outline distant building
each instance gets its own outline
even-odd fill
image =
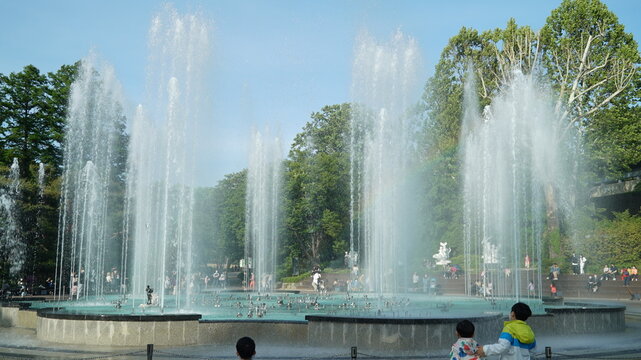
[[[641,163],[628,173],[622,175],[619,179],[613,180],[606,180],[596,184],[590,191],[590,196],[597,208],[604,208],[610,214],[614,212],[621,212],[627,210],[632,214],[639,214],[641,207]]]

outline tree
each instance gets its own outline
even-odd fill
[[[292,265],[295,259],[303,260],[305,265],[320,264],[325,265],[342,256],[347,247],[349,232],[349,156],[348,145],[350,110],[350,104],[324,106],[320,111],[311,115],[312,120],[306,124],[302,132],[295,137],[286,166],[286,215],[285,220],[289,236],[285,245],[288,249],[289,259],[285,262]]]
[[[560,6],[552,12],[541,31],[541,43],[542,59],[547,75],[552,81],[559,94],[557,106],[565,133],[572,127],[582,130],[590,126],[591,116],[614,105],[613,100],[631,90],[633,82],[639,79],[640,74],[639,69],[640,58],[637,44],[632,35],[624,31],[624,26],[618,22],[618,18],[600,0],[564,0]]]
[[[457,147],[461,127],[463,100],[463,84],[468,67],[474,69],[477,79],[477,92],[480,110],[486,106],[510,77],[514,69],[547,77],[558,92],[557,110],[560,130],[556,141],[570,152],[583,157],[579,162],[594,160],[597,165],[591,167],[602,177],[609,172],[629,169],[631,165],[638,164],[641,157],[638,140],[641,136],[638,120],[634,120],[639,96],[639,55],[636,43],[605,5],[597,0],[565,0],[550,16],[538,35],[528,27],[520,27],[511,19],[505,28],[480,33],[474,29],[464,28],[452,38],[444,50],[433,77],[428,80],[423,97],[424,113],[427,119],[425,131],[427,140],[426,161],[454,154],[450,149]],[[545,189],[548,235],[554,235],[561,231],[557,189],[550,183]],[[453,180],[458,178],[458,169],[453,173],[445,173],[435,176],[437,182],[448,183],[448,175]],[[584,174],[574,174],[574,181],[587,180]],[[578,130],[579,134],[571,134],[571,130]]]
[[[639,245],[641,242],[641,217],[630,215],[628,211],[620,213],[615,213],[613,219],[604,219],[592,222],[593,227],[589,232],[581,233],[583,241],[577,245],[578,251],[588,258],[591,270],[598,271],[605,264],[615,264],[626,267],[631,265],[638,264],[641,259],[641,251]]]
[[[6,165],[10,164],[14,157],[18,158],[22,178],[31,176],[29,168],[36,161],[53,164],[57,174],[62,163],[61,154],[61,146],[70,86],[77,72],[78,64],[62,66],[56,73],[43,74],[33,65],[25,66],[22,72],[5,75],[0,74],[0,140],[3,150],[0,160]]]
[[[64,138],[65,122],[69,100],[71,85],[76,78],[81,62],[79,61],[72,65],[63,65],[55,72],[48,73],[49,85],[47,90],[48,96],[47,109],[46,107],[48,125],[51,141],[48,142],[44,150],[44,153],[41,159],[42,162],[56,165],[53,169],[59,175],[62,159],[62,143]],[[126,154],[127,144],[119,144],[125,151],[125,162],[126,160]],[[125,121],[122,121],[123,125],[119,132],[124,135]],[[124,162],[122,165],[124,170]]]
[[[0,100],[1,138],[4,151],[3,160],[7,165],[14,157],[18,158],[21,173],[21,177],[26,177],[29,170],[29,165],[41,155],[41,151],[50,140],[45,113],[47,105],[47,78],[34,66],[28,65],[19,73],[12,73],[8,76],[0,75]]]
[[[585,140],[586,153],[589,158],[589,164],[590,176],[587,180],[610,178],[616,178],[621,174],[630,171],[632,166],[641,164],[641,106],[616,105],[600,111],[592,117],[590,127],[586,128],[584,136]],[[637,99],[630,102],[638,103]]]
[[[195,223],[200,224],[213,222],[213,234],[209,236],[201,231],[201,226],[195,226],[196,232],[195,237],[198,242],[207,244],[204,252],[201,256],[208,261],[224,262],[223,258],[216,258],[216,254],[226,254],[230,263],[235,263],[244,257],[245,227],[245,206],[247,170],[226,175],[211,192],[209,189],[199,189],[196,193],[196,210]]]

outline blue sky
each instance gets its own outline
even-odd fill
[[[214,23],[210,87],[211,111],[204,136],[197,183],[212,186],[227,173],[238,171],[247,166],[248,149],[252,125],[261,129],[267,124],[279,131],[288,149],[291,141],[309,119],[309,115],[324,106],[349,101],[353,45],[358,33],[365,30],[381,41],[387,41],[397,29],[418,40],[423,60],[421,77],[425,79],[432,73],[441,51],[449,39],[463,26],[484,30],[504,26],[511,16],[520,24],[539,29],[560,1],[541,0],[535,1],[494,0],[446,1],[417,0],[327,1],[267,1],[222,0],[218,1],[178,1],[172,4],[181,13],[200,12]],[[92,48],[115,69],[131,108],[144,100],[147,57],[147,35],[151,19],[161,10],[163,2],[144,0],[129,1],[121,0],[98,1],[90,0],[60,1],[38,0],[12,1],[0,1],[0,73],[19,72],[25,65],[32,64],[44,71],[54,71],[63,64],[70,64],[86,56]],[[641,41],[641,1],[610,0],[605,2],[637,41]]]

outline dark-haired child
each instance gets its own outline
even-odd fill
[[[452,360],[478,360],[477,355],[473,353],[479,344],[473,339],[475,328],[472,322],[464,320],[457,323],[456,332],[458,339],[452,346],[449,358]]]
[[[256,353],[255,348],[255,343],[253,339],[249,337],[242,337],[237,341],[236,346],[237,354],[240,359],[245,360],[251,360]]]

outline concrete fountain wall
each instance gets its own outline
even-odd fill
[[[251,337],[257,341],[262,343],[277,344],[283,343],[300,344],[306,344],[308,340],[308,324],[304,321],[253,320],[201,320],[199,326],[198,340],[199,344],[224,344],[235,343],[240,337],[247,336]]]
[[[462,318],[369,318],[359,317],[308,315],[304,321],[254,320],[202,320],[200,314],[126,315],[75,314],[54,308],[34,310],[28,308],[28,304],[2,305],[0,310],[2,326],[9,326],[35,329],[40,340],[56,343],[119,346],[144,346],[148,344],[176,346],[208,344],[228,344],[243,336],[250,336],[259,342],[275,344],[281,343],[341,348],[356,346],[363,352],[371,351],[378,353],[392,352],[397,353],[436,351],[448,350],[454,339],[455,324]],[[607,333],[625,331],[625,306],[603,306],[580,303],[566,303],[564,308],[546,308],[546,314],[532,316],[528,321],[537,335]],[[475,323],[476,329],[475,339],[483,343],[495,341],[502,327],[505,316],[500,314],[488,314],[475,317],[464,317]]]
[[[308,340],[310,345],[317,346],[323,346],[346,347],[357,346],[359,350],[366,353],[370,351],[378,353],[386,352],[401,353],[419,353],[429,351],[449,349],[456,338],[454,334],[457,322],[462,318],[416,319],[410,318],[402,319],[355,318],[328,316],[307,316],[308,326]],[[503,314],[492,314],[466,318],[475,324],[475,339],[483,343],[494,340],[502,327]]]
[[[66,313],[62,313],[49,309],[39,310],[36,330],[38,339],[57,343],[120,346],[141,346],[147,344],[170,345],[177,346],[197,344],[200,314],[137,315],[93,315]]]
[[[463,319],[455,317],[442,319],[388,319],[327,316],[307,316],[308,326],[308,341],[309,345],[343,347],[358,346],[359,351],[368,352],[418,353],[429,351],[449,349],[455,338],[454,333],[457,322]],[[537,335],[552,335],[585,334],[620,332],[625,330],[625,306],[603,306],[581,303],[566,303],[564,308],[545,308],[546,314],[534,315],[527,320]],[[495,342],[507,317],[500,314],[489,314],[476,317],[464,317],[475,324],[475,339],[481,343],[491,343]]]

